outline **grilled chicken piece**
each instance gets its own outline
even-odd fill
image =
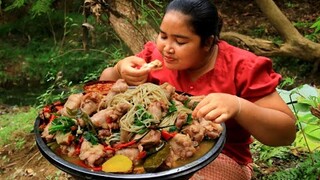
[[[185,159],[191,157],[195,154],[196,150],[190,137],[187,135],[181,134],[179,133],[175,135],[169,142],[171,148],[169,157],[166,159],[165,164],[169,167],[173,167],[175,166],[175,162],[179,159]]]
[[[65,154],[69,157],[73,157],[78,155],[76,151],[76,145],[74,144],[70,144],[72,145],[60,145],[61,153],[64,154]]]
[[[150,130],[139,142],[139,144],[143,146],[144,148],[144,149],[157,146],[160,144],[161,136],[161,132],[158,130]],[[136,135],[135,140],[137,137],[138,136],[142,136],[140,135]]]
[[[88,166],[93,167],[101,165],[100,163],[104,160],[106,155],[104,151],[104,146],[100,144],[94,145],[93,145],[88,141],[85,138],[81,145],[79,158],[84,161]]]
[[[107,108],[107,106],[111,99],[117,94],[122,93],[126,91],[127,91],[128,87],[129,87],[127,83],[126,83],[124,79],[120,79],[115,82],[115,83],[111,88],[107,95],[103,97],[99,105],[99,110]]]
[[[119,154],[127,156],[128,158],[132,160],[134,164],[137,164],[139,159],[138,160],[139,152],[138,148],[134,148],[130,147],[128,148],[124,148],[116,151],[116,154]]]
[[[144,69],[157,70],[162,69],[163,64],[162,63],[160,60],[156,59],[157,60],[152,61],[149,63],[144,64],[141,68]]]
[[[164,89],[166,94],[166,96],[168,99],[172,99],[172,96],[176,93],[175,90],[176,90],[175,87],[168,83],[165,83],[159,86]]]
[[[41,134],[41,137],[44,138],[45,138],[46,142],[51,142],[53,139],[55,135],[53,134],[49,134],[49,128],[51,127],[52,123],[52,121],[48,123]]]
[[[122,115],[126,113],[131,106],[130,104],[124,103],[118,103],[114,108],[112,107],[102,110],[94,114],[91,118],[92,123],[97,127],[101,127],[105,129],[112,129],[116,128],[111,124],[114,123],[118,124],[118,121]]]
[[[182,132],[189,135],[193,141],[195,141],[199,143],[202,141],[205,136],[205,131],[206,129],[202,126],[200,124],[197,120],[193,120],[192,124],[187,126],[186,127],[182,129]]]
[[[163,103],[159,102],[160,101],[156,101],[151,103],[150,104],[147,110],[148,110],[149,113],[152,114],[153,117],[156,121],[157,119],[159,123],[160,121],[160,119],[166,114],[163,114],[164,110]]]
[[[61,133],[63,132],[58,131],[56,134],[55,138],[57,142],[57,144],[66,145],[70,145],[73,140],[74,140],[74,136],[70,133],[72,132],[65,133]]]
[[[83,95],[82,93],[77,93],[79,94],[71,94],[68,98],[65,104],[64,105],[63,109],[60,110],[60,114],[62,114],[64,116],[70,117],[69,113],[68,115],[68,110],[66,109],[75,110],[79,108],[81,103],[81,99]]]
[[[103,95],[99,93],[95,92],[91,92],[86,94],[81,98],[81,102],[80,107],[81,111],[85,113],[90,116],[90,115],[98,110],[98,107],[103,97]]]
[[[208,120],[206,120],[202,118],[201,120],[200,118],[200,125],[205,128],[205,135],[210,138],[213,139],[215,139],[219,137],[223,130],[223,127],[221,125]]]

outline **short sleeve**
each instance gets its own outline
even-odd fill
[[[144,45],[144,49],[140,52],[136,54],[136,56],[141,58],[146,59],[144,60],[148,63],[155,59],[162,59],[162,55],[161,54],[158,50],[155,43],[150,41],[148,42]]]
[[[238,67],[237,66],[238,72],[236,78],[236,83],[238,91],[238,96],[242,97],[251,101],[255,101],[275,91],[281,79],[281,75],[275,72],[272,67],[272,62],[269,58],[259,56],[255,56],[255,58],[253,58],[239,62]]]

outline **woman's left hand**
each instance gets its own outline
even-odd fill
[[[208,95],[196,106],[196,107],[192,113],[193,117],[200,118],[204,118],[208,120],[211,120],[217,123],[221,123],[226,121],[227,120],[236,116],[237,116],[241,109],[240,98],[234,95],[227,94],[223,93],[212,93]]]

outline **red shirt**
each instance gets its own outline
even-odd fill
[[[162,84],[167,82],[174,86],[176,90],[188,93],[192,95],[205,95],[211,93],[218,92],[227,93],[238,96],[253,102],[275,91],[276,88],[282,76],[273,71],[272,66],[272,62],[266,57],[257,56],[250,52],[233,46],[224,41],[219,41],[218,45],[219,49],[214,69],[203,75],[195,81],[193,82],[188,79],[184,71],[169,70],[165,67],[160,70],[151,72],[148,81],[157,84]],[[234,119],[226,120],[226,143],[222,152],[232,158],[240,164],[247,164],[252,162],[252,158],[249,146],[252,142],[251,134],[238,124]],[[161,53],[157,50],[156,45],[152,42],[147,42],[144,48],[137,56],[143,58],[148,62],[158,59],[163,62]]]

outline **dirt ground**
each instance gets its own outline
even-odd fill
[[[33,133],[24,135],[26,136],[26,144],[22,150],[16,150],[14,143],[8,145],[0,149],[0,154],[1,158],[0,163],[0,179],[10,179],[21,180],[30,179],[35,180],[40,179],[38,180],[47,179],[57,179],[62,180],[69,179],[73,179],[71,176],[61,171],[54,166],[49,163],[41,154],[35,142],[35,137]]]
[[[69,179],[73,179],[71,176],[61,171],[47,161],[38,150],[35,141],[35,137],[33,133],[29,133],[21,135],[26,137],[26,143],[23,149],[19,150],[15,149],[15,143],[9,144],[2,148],[0,148],[0,179],[13,179],[18,180],[33,179],[57,179],[62,180]],[[220,0],[217,4],[225,20],[224,22],[225,26],[223,30],[227,31],[232,30],[243,33],[247,33],[249,29],[253,29],[265,22],[267,27],[270,27],[266,29],[269,33],[276,32],[267,23],[265,18],[252,1],[224,1]],[[292,21],[299,21],[306,20],[313,22],[320,16],[319,8],[320,8],[319,1],[305,0],[301,1],[297,0],[290,1],[292,8],[288,8],[289,4],[283,0],[281,7],[281,9]]]

